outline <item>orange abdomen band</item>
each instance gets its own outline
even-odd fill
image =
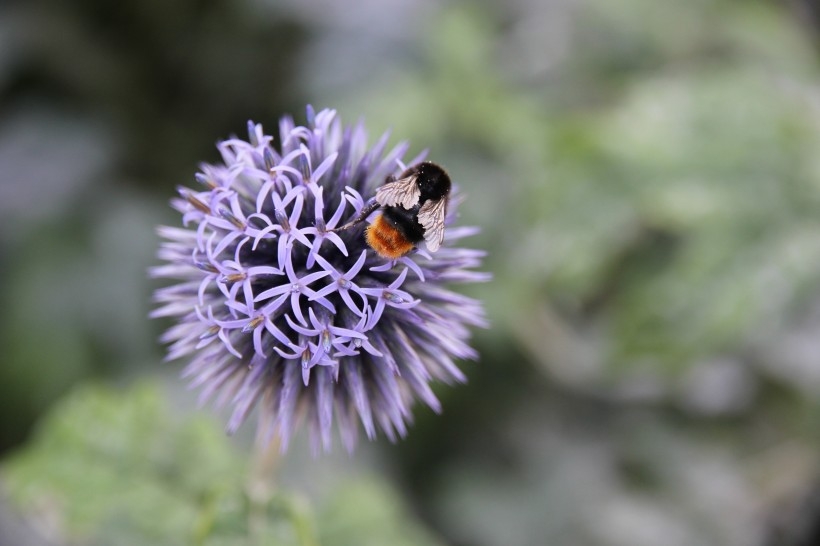
[[[388,259],[396,259],[406,254],[414,248],[414,244],[408,240],[398,229],[385,219],[383,215],[379,214],[371,225],[366,229],[366,242],[381,256]]]

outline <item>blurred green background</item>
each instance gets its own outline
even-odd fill
[[[518,0],[490,2],[283,0],[72,0],[4,1],[0,10],[0,441],[0,544],[400,544],[608,546],[807,546],[820,543],[820,4],[807,0]],[[444,415],[419,408],[409,437],[395,446],[383,441],[313,460],[301,441],[282,460],[281,491],[261,509],[246,488],[253,426],[231,439],[220,433],[224,415],[198,410],[178,375],[182,363],[164,364],[156,338],[166,324],[148,321],[157,224],[180,222],[167,203],[178,184],[190,184],[199,161],[217,161],[216,140],[244,131],[249,118],[272,130],[285,112],[302,121],[306,103],[336,109],[348,124],[364,116],[372,138],[387,130],[446,166],[469,198],[461,207],[461,223],[483,227],[469,245],[486,249],[493,282],[467,290],[485,301],[493,328],[475,334],[481,362],[463,364],[469,385],[440,390]]]

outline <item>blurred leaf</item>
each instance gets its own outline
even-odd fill
[[[577,41],[576,65],[557,67],[557,86],[548,80],[539,90],[515,83],[498,61],[503,34],[476,11],[446,10],[428,41],[432,44],[426,75],[408,73],[395,91],[401,95],[417,93],[428,101],[420,111],[433,112],[431,125],[417,131],[423,138],[429,130],[447,140],[474,144],[474,160],[490,164],[473,170],[471,197],[494,204],[476,217],[490,233],[483,237],[495,245],[489,259],[500,291],[486,296],[496,328],[508,328],[552,369],[580,358],[560,348],[562,340],[546,331],[540,314],[554,316],[558,331],[577,336],[589,366],[600,371],[587,379],[631,379],[637,370],[668,381],[703,359],[741,350],[746,343],[770,332],[774,321],[788,320],[820,269],[820,240],[810,234],[820,232],[820,189],[816,151],[820,142],[819,94],[806,77],[816,73],[808,40],[796,33],[782,11],[758,2],[744,8],[728,3],[631,0],[614,4],[591,0],[574,17],[580,36],[600,34],[593,42]],[[564,85],[578,91],[590,76],[607,97],[578,95],[564,112],[552,111]],[[479,54],[480,61],[461,50],[464,43]],[[606,71],[606,64],[617,68],[617,76]]]
[[[388,545],[392,546],[437,545],[442,544],[412,518],[408,517],[407,508],[394,492],[384,484],[373,480],[362,480],[339,489],[335,495],[329,500],[320,513],[321,529],[321,544],[328,546],[377,546]]]
[[[177,544],[190,541],[202,518],[212,520],[211,526],[216,529],[242,517],[244,510],[241,486],[245,466],[224,440],[222,433],[209,422],[196,418],[179,425],[155,386],[143,385],[129,392],[120,392],[100,387],[86,387],[76,390],[43,421],[31,446],[18,454],[4,466],[3,475],[13,500],[26,514],[39,513],[55,522],[69,540],[89,544]]]
[[[616,232],[599,239],[598,262],[611,279],[605,312],[613,327],[614,361],[622,363],[649,358],[663,369],[672,369],[741,343],[755,330],[770,327],[770,316],[784,316],[820,268],[820,241],[809,234],[819,232],[820,188],[805,174],[820,138],[820,119],[811,110],[810,99],[786,84],[778,86],[768,77],[746,69],[702,72],[641,83],[611,117],[603,118],[599,138],[624,199],[629,199],[634,227],[646,234],[629,242],[628,261],[617,264],[623,244]],[[608,208],[602,191],[587,195],[601,209]],[[645,236],[654,232],[663,235],[655,244]]]
[[[93,545],[196,544],[207,546],[262,544],[316,546],[320,543],[329,546],[392,544],[406,546],[437,543],[407,515],[407,510],[389,487],[367,478],[336,490],[319,510],[319,522],[308,500],[292,493],[278,492],[258,507],[246,495],[247,465],[211,420],[201,417],[182,419],[174,413],[158,387],[148,382],[126,392],[99,386],[85,386],[74,391],[43,420],[32,443],[2,466],[3,483],[14,505],[31,520],[45,526],[64,543]]]

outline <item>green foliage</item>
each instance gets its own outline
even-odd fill
[[[794,314],[820,269],[820,194],[817,150],[820,145],[820,117],[815,106],[820,96],[813,87],[815,52],[782,10],[765,3],[588,0],[569,14],[548,6],[530,16],[546,23],[559,14],[565,18],[566,35],[531,34],[526,47],[542,50],[548,77],[534,85],[525,78],[527,63],[515,54],[532,54],[481,12],[464,8],[446,9],[421,49],[428,62],[387,80],[387,87],[353,98],[354,108],[398,126],[399,132],[433,144],[439,154],[456,156],[454,171],[470,199],[465,221],[481,224],[495,277],[494,290],[483,290],[495,329],[505,329],[549,367],[578,358],[557,347],[563,342],[537,325],[545,312],[584,346],[598,379],[617,379],[648,370],[668,381],[704,358],[743,350],[749,341],[769,334],[777,321]]]
[[[437,543],[407,515],[405,508],[390,488],[370,478],[338,488],[315,510],[305,498],[286,492],[275,493],[260,506],[247,495],[248,467],[243,456],[235,451],[215,423],[203,417],[183,418],[173,413],[161,390],[155,384],[145,383],[127,392],[99,386],[79,388],[55,407],[42,422],[31,444],[3,464],[2,482],[16,508],[32,520],[52,525],[52,531],[71,544],[95,545],[194,544],[203,546],[254,545],[342,546],[368,544],[393,544],[406,546]]]
[[[483,228],[469,243],[486,251],[494,280],[472,291],[487,304],[492,328],[476,334],[482,360],[465,365],[469,386],[439,390],[444,415],[421,414],[407,441],[385,451],[419,506],[447,536],[465,544],[644,545],[814,544],[796,537],[818,510],[811,499],[818,478],[820,284],[820,102],[817,38],[806,0],[607,0],[422,5],[391,2],[364,14],[309,2],[197,3],[128,2],[116,13],[95,0],[42,10],[35,2],[19,11],[0,76],[10,113],[0,126],[0,164],[13,182],[0,203],[6,222],[0,255],[6,329],[0,329],[4,446],[23,438],[31,419],[80,377],[101,372],[145,375],[159,358],[153,340],[161,325],[145,326],[150,290],[142,280],[156,248],[153,231],[173,186],[188,179],[197,161],[213,159],[213,140],[243,130],[249,117],[271,126],[283,111],[301,118],[304,101],[338,109],[345,120],[365,119],[372,136],[387,128],[446,166],[467,197],[459,223]],[[78,391],[43,421],[33,442],[2,466],[2,480],[16,508],[79,544],[248,544],[251,533],[260,544],[435,544],[386,485],[368,480],[347,484],[329,496],[308,499],[282,493],[255,507],[246,492],[249,467],[208,420],[176,419],[157,389],[147,386],[127,394],[94,387]],[[316,468],[373,463],[358,452],[352,461],[304,461],[305,476],[288,476],[296,488],[313,490],[330,480]]]
[[[412,523],[412,518],[408,518],[407,508],[387,484],[371,480],[361,480],[354,483],[351,482],[326,503],[318,513],[320,543],[324,545],[345,546],[410,546],[426,544],[433,545],[440,544],[426,529]]]
[[[477,292],[487,304],[492,330],[478,335],[483,361],[469,372],[469,393],[443,392],[445,413],[409,439],[426,457],[400,450],[419,494],[448,534],[470,544],[804,544],[768,536],[783,512],[792,515],[786,527],[816,518],[816,507],[796,513],[817,483],[818,337],[820,326],[820,122],[817,47],[790,9],[804,2],[708,0],[582,0],[530,3],[528,8],[485,10],[462,6],[447,6],[421,33],[413,63],[390,63],[391,74],[350,96],[348,110],[394,127],[395,133],[430,147],[467,196],[461,222],[483,227],[472,243],[487,250],[494,281]],[[498,397],[499,386],[519,374],[515,400]],[[773,498],[771,486],[777,480],[787,493]]]

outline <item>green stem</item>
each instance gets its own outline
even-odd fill
[[[277,433],[271,438],[267,439],[267,433],[270,429],[268,422],[260,422],[255,440],[253,456],[247,488],[247,492],[250,503],[248,521],[248,530],[251,544],[264,545],[264,530],[269,506],[276,489],[276,478],[281,460],[281,442]],[[261,412],[260,419],[266,421],[270,418]]]

